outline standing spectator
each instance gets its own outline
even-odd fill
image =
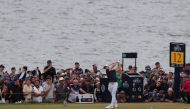
[[[23,90],[21,84],[20,86],[20,82],[19,79],[15,79],[14,82],[14,84],[10,91],[11,95],[11,99],[13,103],[22,103],[23,99],[24,101],[23,96]]]
[[[157,75],[160,70],[163,70],[163,68],[161,68],[160,62],[156,62],[155,65],[155,67],[152,71],[153,73]]]
[[[99,73],[100,73],[100,69],[99,71],[98,68],[96,64],[93,64],[92,67],[92,73],[95,75]]]
[[[13,79],[15,77],[16,73],[16,68],[14,67],[11,68],[10,78]]]
[[[4,74],[4,67],[5,69],[4,65],[0,65],[0,77],[3,78]]]
[[[19,79],[25,80],[24,79],[26,78],[27,74],[27,68],[28,70],[27,66],[23,66],[23,69],[20,75],[19,74]]]
[[[52,102],[54,102],[54,92],[55,88],[53,83],[52,82],[51,77],[47,77],[45,82],[43,84],[44,93],[45,97],[45,101]]]
[[[56,69],[52,66],[52,62],[53,61],[49,60],[47,61],[47,65],[44,69],[44,79],[46,79],[48,75],[49,76],[50,76],[52,80],[52,83],[54,81],[54,77],[56,74]]]
[[[187,102],[190,103],[190,77],[189,79],[187,75],[185,78],[184,76],[184,82],[182,86],[183,90],[182,88],[182,97],[186,103]]]
[[[25,100],[26,104],[28,102],[31,102],[32,98],[32,94],[33,90],[31,83],[32,82],[28,79],[24,82],[26,82],[23,86],[23,93]]]
[[[34,91],[33,97],[33,101],[36,102],[41,103],[42,101],[43,95],[44,97],[44,91],[42,86],[41,85],[39,80],[36,80],[35,82],[35,86],[33,88],[33,93]]]
[[[73,70],[73,73],[78,73],[76,74],[82,75],[83,74],[83,70],[84,69],[80,68],[80,64],[77,62],[76,61],[75,66]]]
[[[32,71],[32,75],[36,77],[39,77],[41,80],[41,72],[38,66],[36,69]]]
[[[145,77],[146,78],[150,78],[152,71],[150,66],[148,64],[145,68],[144,78]]]

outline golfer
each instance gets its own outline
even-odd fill
[[[112,97],[111,104],[110,104],[104,108],[108,109],[117,108],[118,106],[116,96],[118,85],[117,81],[116,80],[116,71],[119,64],[117,61],[116,63],[113,63],[110,67],[108,66],[103,67],[106,69],[106,73],[108,78],[109,86],[108,84],[108,89],[110,92]]]

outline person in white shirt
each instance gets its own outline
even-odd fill
[[[44,81],[43,86],[45,97],[46,102],[47,101],[54,102],[54,94],[55,88],[53,83],[52,82],[51,77],[47,77],[45,83]]]
[[[44,95],[44,91],[42,86],[41,86],[39,81],[37,79],[35,82],[35,86],[33,88],[33,92],[34,92],[33,96],[33,100],[34,102],[38,102],[41,103]]]

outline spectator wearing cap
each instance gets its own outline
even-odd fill
[[[55,92],[56,98],[55,100],[58,102],[67,102],[68,94],[69,96],[69,90],[70,90],[67,83],[66,83],[64,78],[62,77],[59,78],[59,84],[54,88],[56,88]]]
[[[162,66],[161,65],[160,62],[156,62],[155,64],[155,68],[151,71],[155,74],[158,74],[159,71],[164,69],[160,67]]]
[[[0,78],[3,78],[4,74],[4,67],[5,69],[4,65],[0,65]]]
[[[145,68],[144,78],[145,76],[145,78],[149,78],[151,74],[152,73],[151,68],[148,64]]]
[[[23,66],[23,69],[19,75],[19,79],[25,80],[24,79],[26,78],[27,74],[27,70],[28,70],[27,66]]]
[[[44,69],[44,79],[46,79],[48,75],[49,76],[50,76],[52,80],[52,83],[54,81],[54,77],[56,74],[56,69],[52,66],[52,62],[53,61],[49,60],[47,61],[47,65]]]
[[[73,73],[76,73],[80,75],[83,75],[83,70],[84,69],[80,68],[80,66],[79,62],[75,62],[75,67],[73,69]]]

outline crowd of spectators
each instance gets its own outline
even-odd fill
[[[63,69],[57,72],[53,66],[51,60],[47,60],[47,66],[45,66],[43,72],[37,67],[37,68],[33,70],[29,70],[26,65],[22,67],[24,68],[19,68],[18,70],[14,67],[11,68],[11,72],[4,71],[5,67],[4,65],[0,65],[0,103],[22,103],[39,102],[37,103],[45,102],[49,102],[53,103],[56,102],[60,102],[65,103],[70,102],[72,103],[77,102],[77,96],[80,94],[94,94],[95,102],[101,102],[102,100],[100,81],[101,78],[106,78],[105,72],[103,74],[103,69],[99,70],[96,64],[92,65],[92,70],[87,69],[83,70],[78,62],[76,62],[73,68]],[[175,101],[173,88],[174,84],[174,76],[173,72],[165,72],[158,61],[155,64],[155,68],[151,69],[151,66],[146,66],[144,71],[138,72],[144,79],[144,94],[143,98],[145,102],[173,102]],[[128,101],[128,96],[125,92],[122,87],[123,80],[122,78],[127,72],[128,74],[137,73],[137,67],[129,66],[127,71],[123,71],[121,66],[118,62],[117,70],[117,76],[118,88],[117,97],[118,101],[123,103]],[[184,68],[183,72],[181,72],[181,92],[180,97],[184,100],[182,101],[190,102],[190,77],[189,79],[190,71],[190,64],[186,64]]]

